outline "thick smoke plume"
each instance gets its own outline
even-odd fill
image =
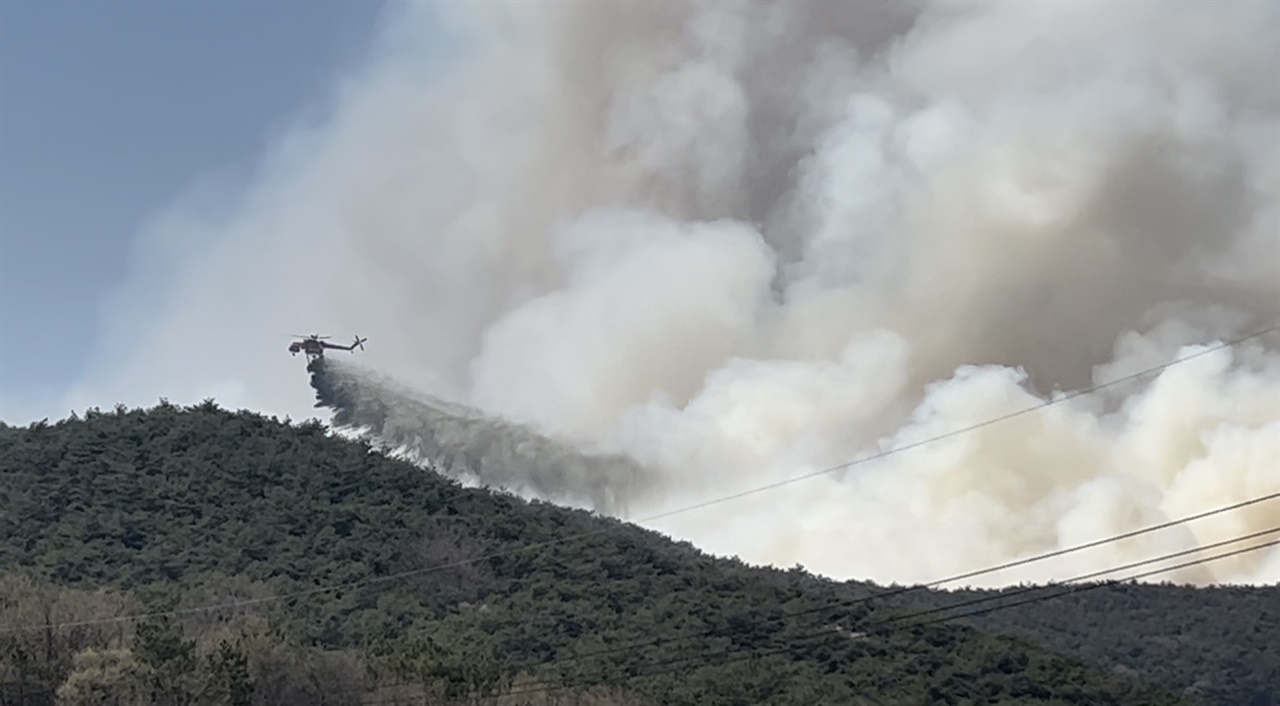
[[[356,366],[319,358],[307,365],[317,397],[316,406],[333,409],[333,424],[379,439],[392,452],[405,453],[446,476],[564,503],[585,505],[596,511],[612,514],[626,514],[626,502],[640,498],[648,480],[643,469],[633,459],[617,454],[587,454],[568,444],[558,442],[521,425],[492,419],[475,410],[415,392]]]
[[[439,458],[470,458],[473,473],[511,485],[647,516],[909,444],[1132,372],[1277,322],[1280,310],[1280,2],[1143,2],[554,1],[409,5],[389,18],[385,45],[367,71],[343,86],[331,125],[295,135],[274,158],[252,200],[219,231],[225,236],[182,271],[153,325],[127,340],[138,348],[103,389],[177,398],[181,389],[267,410],[306,407],[279,334],[305,326],[370,337],[359,364],[389,375],[414,394],[362,376],[332,382],[343,417]],[[845,577],[921,582],[1280,491],[1280,347],[1274,334],[1170,368],[1156,377],[823,477],[663,520],[655,526],[718,552]],[[1059,578],[1280,525],[1275,502],[996,577],[991,583]],[[1250,554],[1159,578],[1200,582],[1280,580],[1280,551]],[[443,64],[432,53],[437,20],[458,36],[460,51]],[[247,341],[242,347],[192,350],[208,336]],[[564,461],[566,447],[606,462]]]

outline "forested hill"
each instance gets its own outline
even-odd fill
[[[1193,590],[1188,588],[1125,586],[994,613],[975,624],[890,622],[911,609],[955,601],[960,597],[920,590],[891,603],[863,600],[880,589],[709,557],[689,546],[620,522],[459,485],[310,424],[290,425],[249,413],[228,413],[209,403],[189,410],[165,404],[150,410],[89,413],[86,418],[0,430],[0,704],[420,704],[424,703],[579,704],[1274,704],[1280,636],[1274,589]]]

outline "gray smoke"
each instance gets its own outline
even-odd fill
[[[369,68],[342,86],[330,124],[290,136],[241,211],[215,227],[219,245],[164,274],[175,286],[137,301],[163,307],[138,335],[123,325],[134,352],[73,406],[202,397],[273,411],[311,407],[280,335],[301,325],[371,340],[358,360],[416,390],[366,424],[437,456],[468,457],[487,478],[600,503],[611,491],[642,517],[785,479],[969,426],[1277,322],[1280,292],[1280,2],[907,1],[498,1],[400,5]],[[767,493],[666,519],[653,526],[714,551],[844,577],[921,582],[1280,491],[1280,350],[1275,335],[1168,369],[1153,379]],[[989,580],[993,583],[1058,578],[1275,526],[1276,502]],[[1194,582],[1278,580],[1280,552],[1271,550],[1160,577]],[[631,458],[632,464],[576,465],[561,443],[591,455]],[[460,42],[446,62],[433,53],[442,21]],[[447,412],[435,399],[461,405],[501,424]],[[246,342],[229,348],[192,345],[209,339]]]
[[[644,498],[643,491],[653,480],[635,460],[616,454],[592,454],[547,437],[524,426],[489,417],[479,411],[416,392],[354,364],[320,358],[308,365],[317,398],[316,406],[333,409],[333,424],[376,440],[390,452],[403,454],[445,476],[566,504],[585,505],[592,510],[617,516],[626,514],[629,502]]]

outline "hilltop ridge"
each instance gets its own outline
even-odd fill
[[[0,632],[0,688],[52,704],[59,688],[67,705],[92,665],[115,659],[121,693],[168,693],[178,703],[309,703],[323,692],[332,704],[506,697],[500,703],[541,703],[558,694],[582,704],[813,703],[1273,704],[1280,661],[1276,588],[1197,589],[1129,584],[972,620],[880,631],[874,627],[909,610],[954,602],[958,594],[919,590],[887,600],[867,600],[880,589],[868,584],[824,580],[801,571],[751,567],[618,521],[460,484],[377,452],[368,444],[334,437],[318,423],[289,424],[248,412],[229,412],[209,404],[97,412],[51,424],[0,428],[2,628],[113,619],[63,631],[44,658],[34,646],[54,632]],[[114,617],[176,611],[174,615],[122,621]],[[175,664],[192,665],[189,679],[176,677]]]

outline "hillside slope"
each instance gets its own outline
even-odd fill
[[[287,703],[269,666],[292,660],[328,703],[355,703],[376,694],[379,704],[433,692],[450,698],[505,692],[535,704],[551,690],[602,704],[1024,703],[1166,704],[1193,681],[1134,655],[1121,671],[1097,664],[1103,643],[1123,644],[1116,634],[1090,635],[1071,627],[1115,625],[1152,596],[1178,592],[1177,603],[1202,623],[1224,622],[1221,634],[1201,632],[1171,649],[1186,663],[1198,655],[1217,672],[1192,674],[1220,704],[1267,698],[1263,680],[1275,671],[1275,652],[1262,652],[1251,676],[1222,666],[1241,644],[1280,644],[1276,613],[1257,612],[1262,592],[1125,587],[1131,602],[1085,604],[1078,623],[1028,607],[991,615],[991,624],[1023,635],[1005,638],[955,623],[879,629],[907,603],[848,602],[871,595],[875,587],[821,580],[801,572],[751,568],[614,520],[461,486],[350,441],[334,438],[318,425],[287,425],[253,414],[163,405],[151,410],[88,414],[85,418],[19,429],[0,426],[0,568],[6,575],[0,629],[179,608],[177,627],[167,617],[106,623],[52,631],[0,633],[0,684],[49,701],[60,683],[63,703],[76,703],[67,679],[109,659],[122,685],[135,674],[151,693],[224,694],[220,703]],[[1144,643],[1175,636],[1179,621],[1156,615],[1127,639]],[[207,681],[191,685],[164,670],[198,656]],[[65,652],[40,662],[30,640],[58,633]],[[1247,636],[1231,630],[1246,609],[1253,629]],[[955,599],[921,591],[912,605]],[[234,609],[185,612],[186,607],[233,603]],[[345,691],[321,683],[347,673]],[[189,655],[179,627],[198,644]]]
[[[1259,706],[1280,705],[1280,587],[1217,587],[1210,589],[1154,584],[1120,584],[1063,596],[1028,606],[993,612],[967,622],[988,631],[1022,637],[1048,648],[1118,672],[1137,673],[1209,704]],[[913,592],[897,598],[895,604],[914,610],[977,600],[1019,590],[1013,587],[1004,591],[973,590]]]

